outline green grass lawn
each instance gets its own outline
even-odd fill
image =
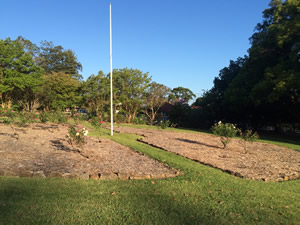
[[[260,139],[258,141],[260,142],[273,144],[289,148],[300,151],[300,142],[299,138],[295,138],[277,135],[263,134],[265,135],[261,135]],[[171,128],[169,127],[164,130],[168,131],[181,132],[193,133],[212,134],[211,130],[192,129],[184,128]],[[120,126],[137,128],[150,129],[155,129],[157,130],[161,128],[158,126],[141,125],[133,124],[118,124],[115,126]]]
[[[0,177],[0,224],[235,224],[299,224],[300,218],[300,180],[277,183],[269,183],[247,180],[235,177],[215,169],[171,153],[151,147],[136,141],[137,135],[121,134],[115,134],[110,138],[108,130],[101,129],[101,135],[123,144],[152,157],[184,172],[184,175],[176,178],[147,180],[111,181],[51,179]],[[90,132],[91,135],[99,135],[99,132]]]

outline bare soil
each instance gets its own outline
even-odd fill
[[[70,144],[66,136],[68,132],[69,125],[45,124],[32,124],[25,127],[11,127],[0,123],[0,175],[9,176],[34,177],[58,177],[88,179],[134,179],[161,178],[177,176],[179,172],[157,161],[145,156],[117,143],[105,138],[86,137],[86,145],[81,149]]]
[[[137,134],[143,136],[141,141],[148,144],[185,157],[213,167],[229,173],[233,175],[249,179],[269,181],[280,181],[296,179],[300,178],[300,152],[298,151],[282,147],[276,145],[257,142],[247,144],[247,151],[244,150],[244,142],[238,139],[234,139],[229,143],[228,147],[224,149],[219,137],[213,135],[196,133],[172,132],[156,129],[141,129],[125,127],[115,127],[115,130],[122,133],[128,133]]]

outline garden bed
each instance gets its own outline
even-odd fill
[[[71,145],[66,137],[69,128],[69,124],[45,124],[38,123],[28,125],[25,127],[14,127],[0,124],[0,156],[1,160],[0,169],[0,175],[9,176],[32,177],[58,177],[69,178],[92,179],[137,179],[158,178],[173,177],[179,175],[178,171],[172,169],[167,166],[117,143],[105,138],[86,137],[86,143],[82,149]]]
[[[115,127],[116,132],[137,134],[143,136],[143,138],[139,140],[145,143],[162,149],[171,152],[175,153],[207,165],[220,169],[233,175],[249,179],[269,181],[281,181],[297,179],[300,177],[300,152],[290,149],[271,144],[256,142],[247,145],[247,152],[244,151],[243,143],[242,140],[234,139],[229,143],[227,148],[224,149],[219,137],[212,135],[196,133],[172,132],[164,130],[129,128],[131,127]]]

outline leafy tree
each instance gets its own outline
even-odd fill
[[[141,109],[146,102],[146,91],[149,86],[151,79],[148,75],[148,73],[143,73],[142,71],[135,69],[130,69],[126,68],[113,71],[113,76],[114,98],[115,107],[120,104],[121,110],[126,116],[127,122],[130,123]]]
[[[83,101],[93,114],[99,114],[103,116],[105,111],[107,111],[105,109],[109,107],[110,86],[110,82],[108,77],[104,75],[103,71],[99,71],[98,76],[92,75],[84,82],[82,91],[83,97]]]
[[[78,72],[82,70],[82,66],[80,62],[78,62],[77,58],[74,52],[70,49],[66,50],[61,46],[54,46],[52,42],[44,41],[41,42],[41,48],[40,46],[41,51],[36,59],[38,65],[42,67],[44,69],[45,73],[49,74],[52,72],[63,72],[67,74],[71,74],[74,78],[78,79],[82,79],[82,76]]]
[[[173,103],[177,102],[186,103],[187,103],[195,97],[196,97],[195,95],[190,89],[182,87],[179,87],[172,89],[170,94],[169,97],[169,101]]]
[[[32,110],[36,103],[37,97],[37,93],[42,82],[41,77],[41,68],[36,65],[33,60],[31,55],[25,52],[23,47],[21,43],[16,40],[14,41],[8,38],[4,40],[0,40],[0,101],[3,107],[9,107],[13,104],[21,103],[22,107],[28,110]]]
[[[224,68],[219,72],[219,76],[214,79],[214,86],[209,91],[205,91],[202,96],[197,99],[193,105],[200,107],[198,112],[202,115],[197,119],[201,120],[201,124],[206,128],[211,126],[214,122],[226,119],[233,120],[237,119],[236,114],[234,117],[232,116],[231,105],[226,104],[225,99],[225,93],[227,89],[232,81],[239,73],[244,64],[247,60],[246,55],[243,59],[239,57],[236,61],[230,60],[229,66]]]
[[[147,90],[146,97],[146,107],[144,111],[144,112],[147,116],[149,119],[151,125],[152,125],[154,120],[155,120],[157,113],[162,105],[166,102],[167,102],[170,89],[164,85],[156,83],[157,82],[152,82]]]
[[[21,36],[18,36],[18,38],[16,40],[22,44],[20,45],[22,45],[25,52],[30,54],[33,58],[34,60],[37,57],[40,52],[40,48],[35,44],[34,44],[29,40],[28,40]]]
[[[178,125],[179,126],[187,126],[191,115],[192,110],[191,106],[187,104],[183,104],[180,102],[176,102],[171,109],[168,115],[169,116],[169,120],[174,124]]]
[[[211,116],[215,119],[247,125],[258,126],[269,124],[278,126],[282,123],[291,123],[295,124],[300,122],[300,95],[299,91],[300,81],[300,66],[297,55],[300,49],[300,34],[299,30],[300,12],[300,2],[293,0],[282,1],[280,0],[272,0],[268,9],[264,10],[263,15],[263,21],[256,26],[255,33],[250,37],[251,44],[248,57],[240,58],[236,61],[231,61],[229,66],[220,71],[219,77],[215,78],[214,83],[214,87],[197,100],[194,104],[199,106],[202,116],[209,116],[211,121]]]
[[[269,122],[277,125],[284,122],[300,121],[299,116],[299,110],[300,98],[299,85],[300,81],[299,66],[297,62],[297,53],[300,48],[299,18],[300,10],[300,2],[291,0],[283,2],[273,0],[270,4],[271,8],[265,10],[263,23],[257,25],[256,32],[252,35],[251,40],[252,45],[249,51],[249,59],[245,64],[237,77],[233,81],[226,92],[226,99],[228,103],[234,105],[239,114],[250,115],[252,122],[259,123],[264,123]],[[245,108],[248,113],[241,113]]]
[[[53,72],[49,75],[44,75],[44,82],[42,96],[41,102],[42,100],[44,107],[48,107],[57,110],[61,110],[68,107],[72,107],[79,104],[81,99],[80,92],[81,83],[70,74],[62,72]]]

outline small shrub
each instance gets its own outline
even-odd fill
[[[88,115],[83,113],[81,113],[77,112],[79,113],[74,113],[72,114],[72,118],[76,123],[80,121],[83,121],[88,120]]]
[[[2,114],[4,117],[8,117],[10,120],[14,121],[14,120],[17,116],[17,112],[13,110],[3,110]]]
[[[147,123],[147,119],[145,115],[141,115],[136,117],[132,120],[132,123],[136,124],[145,125]]]
[[[225,124],[220,121],[219,122],[212,126],[211,131],[212,129],[213,134],[220,137],[220,139],[223,145],[224,150],[225,149],[227,145],[231,140],[229,139],[235,137],[238,131],[238,130],[235,126],[235,125],[229,123],[225,123]]]
[[[57,121],[57,117],[55,112],[48,111],[47,113],[49,121],[53,123],[56,123]]]
[[[82,128],[78,125],[72,125],[69,129],[67,137],[68,137],[69,141],[69,142],[73,147],[73,143],[81,148],[83,148],[83,146],[86,142],[85,140],[85,136],[87,136],[88,132],[84,127]]]
[[[20,112],[18,116],[19,121],[18,121],[17,125],[22,126],[20,127],[24,127],[28,122],[28,120],[24,113]]]
[[[116,120],[115,118],[116,122],[121,123],[122,123],[126,122],[126,118],[123,113],[120,113],[116,114]]]
[[[13,122],[12,120],[8,118],[4,118],[3,120],[4,124],[9,125]]]
[[[57,115],[57,119],[58,123],[67,123],[68,119],[68,117],[62,112],[57,112],[56,115]]]
[[[243,140],[244,150],[245,153],[247,153],[247,142],[253,143],[252,142],[257,140],[259,137],[258,133],[256,132],[251,131],[253,130],[248,130],[247,128],[247,130],[243,132],[240,129],[240,135]]]
[[[104,125],[104,121],[101,120],[101,116],[97,116],[99,117],[92,117],[92,118],[88,120],[94,128],[98,129],[100,128],[103,123]]]
[[[18,115],[18,123],[16,123],[20,126],[24,126],[29,123],[29,124],[31,123],[38,122],[39,118],[39,114],[37,111],[36,113],[30,112],[19,112]]]
[[[39,118],[42,123],[46,123],[47,122],[50,120],[49,117],[49,113],[45,111],[41,111],[39,114]]]
[[[164,120],[166,121],[160,121],[160,128],[162,129],[166,129],[168,126],[169,128],[170,122],[169,120]]]

